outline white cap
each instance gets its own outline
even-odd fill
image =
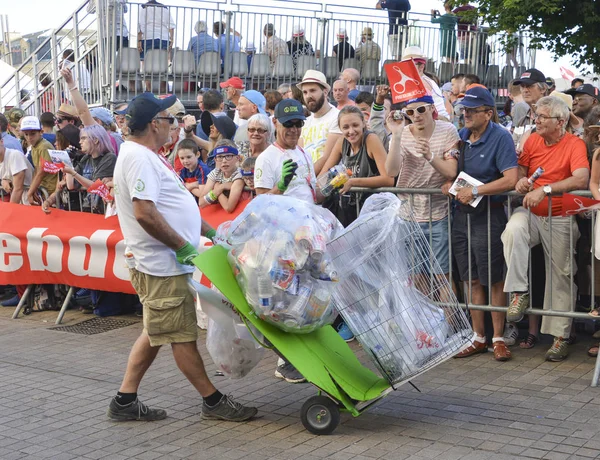
[[[303,36],[305,32],[303,27],[300,25],[294,25],[293,28],[293,36]]]
[[[249,41],[246,46],[245,49],[245,51],[256,51],[256,47],[255,47],[254,43]]]
[[[22,131],[40,131],[42,130],[40,122],[38,118],[34,116],[27,116],[23,118],[22,117],[20,129]]]

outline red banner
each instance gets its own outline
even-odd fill
[[[600,209],[600,201],[571,194],[565,192],[562,197],[562,217],[570,216],[575,215],[589,211]]]
[[[414,63],[412,60],[390,63],[383,65],[388,77],[390,87],[392,96],[392,102],[397,103],[425,96],[427,92]]]
[[[54,210],[49,214],[45,214],[40,207],[0,202],[0,285],[51,284],[63,284],[75,287],[115,292],[135,293],[129,279],[129,273],[124,256],[125,243],[119,225],[118,216],[106,218],[102,215],[92,214],[70,211]],[[203,209],[201,213],[204,219],[216,228],[223,222],[233,219],[241,213],[250,200],[246,198],[240,201],[233,213],[228,213],[220,206],[214,205]]]
[[[117,217],[106,218],[102,215],[56,210],[46,215],[40,207],[5,203],[0,203],[0,277],[0,285],[47,284],[65,284],[77,287],[116,292],[135,293],[129,281],[129,274],[123,254],[125,245]]]

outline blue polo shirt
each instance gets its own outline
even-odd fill
[[[471,131],[466,128],[460,130],[459,135],[462,141],[466,143],[464,150],[464,171],[471,176],[486,184],[491,182],[501,177],[503,172],[507,170],[518,166],[516,152],[513,140],[511,134],[506,129],[491,121],[482,136],[476,142],[470,143],[469,138]],[[493,197],[492,201],[502,200],[502,197]]]

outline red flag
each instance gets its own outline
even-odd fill
[[[575,77],[575,73],[571,70],[562,66],[560,67],[560,71],[562,78],[563,78],[570,81],[574,79]]]
[[[585,212],[600,209],[600,201],[598,200],[583,197],[576,195],[565,193],[562,198],[562,209],[561,216],[564,217],[575,215]]]
[[[393,103],[397,103],[425,96],[427,92],[414,63],[412,60],[390,63],[383,65],[388,77],[391,90]]]
[[[42,161],[42,168],[44,172],[52,174],[56,174],[64,168],[64,164],[62,163],[55,163],[49,162],[46,160],[42,158],[41,163]]]
[[[113,197],[110,193],[110,189],[103,183],[101,179],[97,179],[93,184],[88,187],[87,192],[90,193],[99,195],[103,199],[107,201],[113,201]]]

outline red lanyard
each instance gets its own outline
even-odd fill
[[[295,147],[300,150],[303,155],[306,164],[307,170],[307,175],[305,179],[313,197],[313,200],[315,204],[317,203],[317,199],[316,192],[310,180],[310,165],[309,160],[306,153],[305,152],[300,146]],[[277,148],[283,153],[285,153],[285,150],[275,142],[273,145]]]

